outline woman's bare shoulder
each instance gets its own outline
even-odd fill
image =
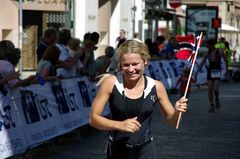
[[[114,75],[107,74],[105,75],[100,79],[98,83],[101,87],[108,88],[112,88],[115,83],[116,80],[116,76]]]
[[[156,89],[158,90],[161,89],[165,89],[165,88],[162,82],[157,80],[155,80]]]

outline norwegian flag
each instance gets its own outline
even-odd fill
[[[196,39],[195,41],[195,36],[192,34],[191,34],[187,36],[177,36],[177,40],[179,43],[180,48],[176,55],[176,57],[180,59],[191,60],[191,64],[192,63],[188,79],[184,94],[184,97],[186,97],[192,75],[193,70],[195,62],[198,52],[199,49],[202,42],[202,32],[199,34],[201,35],[196,38],[197,40]],[[178,118],[177,122],[176,129],[178,129],[182,113],[183,112],[180,112]],[[196,45],[196,40],[197,42],[197,44]]]
[[[177,53],[176,52],[176,56],[178,59],[192,61],[195,54],[196,47],[196,43],[195,36],[194,34],[190,34],[186,36],[182,36],[178,35],[176,38],[178,42],[179,46],[179,49]]]

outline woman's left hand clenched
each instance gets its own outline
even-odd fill
[[[187,108],[188,104],[187,106],[188,99],[183,97],[181,99],[177,101],[175,105],[175,109],[180,112],[186,112],[187,110]]]

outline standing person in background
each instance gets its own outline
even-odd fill
[[[164,54],[164,47],[166,39],[163,35],[160,35],[159,37],[158,35],[154,43],[156,46],[155,46],[157,49],[158,56],[163,57],[164,57],[163,52]]]
[[[84,49],[80,58],[83,64],[83,68],[79,70],[81,74],[85,74],[91,77],[91,79],[92,81],[95,77],[97,72],[96,71],[96,64],[94,56],[94,52],[97,48],[97,45],[99,41],[99,34],[96,32],[92,32],[94,33],[86,33],[84,36],[84,43],[83,47],[89,49]]]
[[[114,48],[110,46],[106,47],[105,51],[105,55],[99,56],[96,60],[97,75],[100,75],[106,73],[111,63],[111,59],[114,54]]]
[[[15,47],[13,43],[9,40],[3,40],[1,41],[0,42],[0,60],[2,60],[6,59],[6,54],[7,54],[12,51]]]
[[[125,30],[121,29],[119,33],[119,35],[116,39],[115,44],[115,48],[117,48],[121,45],[119,43],[121,39],[123,43],[126,39],[125,34]]]
[[[16,48],[11,48],[5,55],[4,60],[0,60],[0,73],[3,79],[6,78],[15,72],[16,74],[15,67],[16,67],[18,63],[20,58],[21,58],[21,53],[20,49]],[[6,88],[13,88],[21,86],[26,86],[31,84],[35,82],[35,75],[31,75],[25,79],[13,78],[15,79],[9,80],[9,81],[5,83]]]
[[[215,48],[216,48],[224,50],[225,46],[225,38],[223,37],[222,36],[216,44],[215,43]]]
[[[227,68],[226,68],[228,71],[229,73],[230,71],[229,68],[229,67],[231,63],[231,51],[229,46],[229,42],[225,41],[224,44],[225,46],[224,51],[224,55],[227,60],[226,63],[227,61]],[[225,82],[229,82],[229,80],[231,76],[231,74],[230,73],[227,75],[229,76],[225,78],[224,81]]]
[[[90,113],[89,123],[93,126],[101,130],[109,131],[109,137],[107,159],[155,159],[157,158],[152,140],[151,125],[152,114],[154,110],[154,106],[158,103],[159,108],[165,118],[171,125],[176,126],[179,113],[182,112],[186,112],[187,108],[187,99],[183,98],[176,102],[175,108],[170,102],[166,91],[162,83],[144,75],[144,69],[148,62],[149,55],[147,46],[139,41],[133,40],[127,40],[118,48],[120,72],[115,75],[104,76],[99,82],[100,83],[100,87],[96,97],[93,102]],[[108,101],[110,108],[111,118],[109,119],[101,115]]]
[[[148,52],[149,50],[150,59],[153,55],[154,51],[154,44],[151,38],[147,38],[146,40],[145,38],[145,43],[148,47]]]
[[[60,52],[59,48],[55,45],[50,45],[45,51],[43,56],[41,60],[39,62],[37,69],[37,74],[40,74],[44,81],[55,80],[57,80],[58,79],[56,75],[56,65],[58,62],[59,57],[61,52]]]
[[[74,57],[76,53],[78,53],[80,49],[81,40],[77,38],[71,38],[69,41],[68,46],[69,52],[72,57]]]
[[[224,60],[227,68],[227,60],[224,55],[224,53],[222,49],[218,49],[215,47],[215,43],[216,43],[214,39],[209,39],[207,42],[208,52],[204,55],[203,56],[202,60],[199,66],[195,76],[197,80],[197,75],[206,61],[207,59],[209,63],[207,70],[208,89],[208,96],[210,104],[209,113],[215,112],[215,110],[220,108],[219,89],[221,74],[221,58],[223,57]],[[228,74],[227,70],[226,69],[225,78]],[[214,96],[215,98],[215,105],[214,102]]]
[[[77,76],[79,75],[78,69],[82,68],[83,66],[83,64],[80,59],[81,54],[82,54],[80,45],[81,41],[80,39],[76,38],[71,38],[68,44],[68,48],[71,56],[74,60],[75,62],[75,64],[72,69],[73,69]]]
[[[111,59],[111,63],[109,69],[110,72],[114,72],[117,71],[118,67],[118,63],[119,63],[118,59],[118,55],[117,55],[116,51],[121,45],[123,43],[126,41],[126,38],[123,38],[119,40],[117,46],[117,48],[116,48],[114,53]]]
[[[175,37],[173,36],[174,37],[170,37],[170,38],[164,47],[162,54],[164,58],[172,59],[175,58],[175,54],[178,49],[179,49],[178,47],[178,43]]]
[[[92,32],[90,38],[90,39],[94,44],[96,47],[98,47],[96,45],[98,44],[100,36],[99,33],[95,32]],[[97,48],[96,48],[96,49],[97,49]]]
[[[68,47],[68,44],[71,38],[71,35],[69,30],[68,29],[64,29],[59,32],[59,33],[57,45],[61,52],[59,57],[59,61],[57,65],[58,69],[57,70],[57,76],[60,77],[72,77],[76,76],[75,68],[74,70],[73,68],[74,64],[75,66],[75,61],[70,54]]]
[[[37,56],[37,61],[39,62],[41,60],[44,53],[48,46],[56,43],[57,39],[57,30],[53,28],[47,28],[44,32],[43,38],[40,41],[36,52]]]
[[[91,41],[91,33],[89,32],[84,34],[84,38],[82,48],[88,48],[86,49],[81,49],[81,51],[79,55],[78,53],[79,57],[79,58],[82,63],[82,67],[78,69],[79,74],[81,74],[91,76],[91,74],[88,69],[88,64],[90,59],[91,59],[95,60],[94,59],[93,53],[95,48],[94,42]]]

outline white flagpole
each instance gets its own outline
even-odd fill
[[[188,90],[192,75],[193,69],[195,64],[196,58],[198,54],[198,50],[199,50],[202,37],[202,33],[201,31],[197,45],[196,51],[194,57],[193,56],[193,61],[192,63],[194,64],[192,64],[190,72],[187,83],[184,94],[184,98],[186,98],[186,97]],[[176,128],[177,129],[179,128],[180,120],[181,120],[182,112],[180,112],[178,118]]]

